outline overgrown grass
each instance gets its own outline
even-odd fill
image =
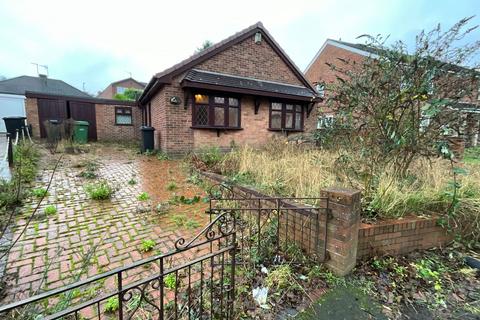
[[[478,147],[473,147],[465,149],[464,158],[464,162],[470,164],[475,164],[480,165],[480,146],[476,146]]]
[[[356,157],[352,151],[339,150],[329,151],[276,142],[258,149],[242,147],[224,156],[217,168],[233,182],[251,185],[270,195],[305,197],[319,197],[321,190],[328,187],[342,187],[358,189],[364,192],[364,184],[361,176],[347,170],[345,164]],[[442,214],[446,213],[452,201],[453,175],[449,161],[441,159],[423,160],[415,161],[406,178],[401,179],[394,175],[392,170],[387,168],[376,179],[376,187],[370,198],[363,201],[363,212],[365,217],[386,218],[397,218],[411,214],[420,215],[434,212]],[[459,189],[457,191],[459,202],[456,212],[454,227],[462,229],[468,234],[476,234],[478,240],[480,227],[480,165],[472,164],[464,164],[467,174],[458,176]]]

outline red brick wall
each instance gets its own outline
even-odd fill
[[[407,218],[407,219],[387,221],[372,225],[362,224],[359,230],[359,237],[358,258],[365,258],[370,256],[387,254],[392,255],[404,254],[419,249],[426,249],[441,246],[452,240],[452,236],[447,233],[445,229],[437,225],[436,218],[430,218],[426,219],[418,218]]]
[[[100,98],[109,99],[113,99],[115,95],[117,92],[117,87],[121,87],[138,89],[142,90],[145,88],[137,83],[137,82],[130,79],[128,79],[124,81],[119,83],[113,84],[111,84],[101,92],[98,96]]]
[[[25,104],[27,120],[27,123],[32,126],[32,136],[36,138],[40,138],[39,116],[38,113],[37,99],[35,98],[26,98]]]
[[[192,105],[190,100],[185,110],[184,104],[174,105],[170,103],[170,97],[177,96],[184,100],[184,92],[180,85],[184,75],[182,74],[173,79],[171,85],[167,85],[151,99],[152,119],[152,126],[156,128],[155,139],[155,146],[170,154],[177,155],[184,154],[197,148],[208,146],[218,146],[222,148],[229,148],[233,142],[238,145],[250,144],[255,145],[264,143],[274,135],[282,135],[281,133],[269,131],[269,99],[262,99],[258,114],[254,115],[254,108],[253,97],[244,95],[241,99],[241,124],[242,130],[232,131],[221,131],[219,137],[216,130],[196,129],[191,129],[192,123]],[[253,36],[198,65],[193,68],[209,71],[218,72],[267,80],[301,85],[302,83],[267,43],[263,41],[259,44],[255,44]]]
[[[97,132],[97,141],[110,141],[129,142],[134,141],[140,138],[141,114],[141,109],[132,105],[132,115],[133,125],[129,126],[115,124],[115,105],[97,104],[95,105]]]
[[[256,78],[259,79],[299,85],[304,85],[276,53],[270,45],[263,39],[258,45],[254,41],[254,36],[253,36],[219,53],[212,58],[196,66],[195,68],[208,71],[217,72],[240,76]]]

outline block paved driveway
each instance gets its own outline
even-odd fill
[[[204,214],[208,204],[201,201],[194,204],[182,204],[170,206],[169,213],[159,214],[153,209],[160,202],[166,202],[175,195],[189,197],[197,196],[204,197],[205,193],[202,189],[186,181],[187,176],[181,168],[180,161],[159,160],[152,156],[137,155],[133,149],[98,144],[93,146],[90,152],[82,155],[65,155],[53,179],[48,196],[42,203],[39,211],[9,255],[6,272],[6,291],[1,304],[28,297],[33,294],[65,285],[75,281],[75,275],[81,274],[81,279],[128,264],[154,254],[164,253],[174,248],[174,241],[182,236],[188,238],[196,234],[208,221],[208,215]],[[101,201],[90,200],[84,189],[85,185],[94,181],[78,176],[85,169],[78,166],[86,160],[93,160],[99,163],[98,176],[118,188],[111,200]],[[38,201],[32,197],[25,205],[15,224],[13,238],[17,238]],[[44,155],[44,167],[36,184],[37,187],[47,187],[57,155]],[[149,253],[141,253],[140,244],[143,239],[155,240],[155,249]],[[44,208],[49,205],[55,205],[58,213],[48,216],[44,214]],[[146,201],[138,201],[138,195],[142,192],[147,192],[152,199]],[[89,253],[93,253],[89,262],[82,258]],[[167,190],[168,183],[172,186],[176,185],[175,190]],[[128,183],[133,179],[137,184]],[[95,252],[90,249],[96,247]]]

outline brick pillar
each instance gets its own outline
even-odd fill
[[[361,198],[360,191],[355,190],[330,188],[321,191],[321,197],[326,199],[324,205],[331,210],[329,216],[327,223],[327,235],[326,246],[328,258],[326,262],[327,267],[337,275],[343,276],[347,274],[355,267],[357,256],[358,234],[360,224]]]

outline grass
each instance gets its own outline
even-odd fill
[[[170,220],[178,227],[182,227],[186,224],[188,220],[186,216],[182,214],[175,214],[170,217]]]
[[[464,158],[464,162],[470,164],[480,165],[480,146],[476,146],[478,147],[473,147],[465,149]]]
[[[283,143],[276,142],[257,149],[248,146],[239,148],[224,156],[221,162],[214,165],[233,182],[252,186],[269,195],[304,197],[319,197],[321,190],[331,187],[341,187],[355,189],[364,192],[364,184],[361,177],[345,170],[344,162],[356,158],[352,151],[336,150],[330,151]],[[370,199],[363,199],[363,216],[385,219],[402,217],[412,214],[421,215],[434,213],[445,214],[451,203],[453,176],[449,161],[438,158],[429,160],[419,159],[414,162],[406,178],[401,180],[395,176],[389,167],[376,177],[377,187]],[[464,234],[475,234],[479,239],[480,221],[480,165],[474,163],[480,149],[468,149],[466,165],[458,164],[469,173],[458,177],[459,187],[457,191],[459,202],[455,219]]]
[[[101,180],[94,183],[90,184],[85,187],[85,190],[89,197],[94,200],[105,200],[110,199],[113,194],[115,191],[105,180]]]

